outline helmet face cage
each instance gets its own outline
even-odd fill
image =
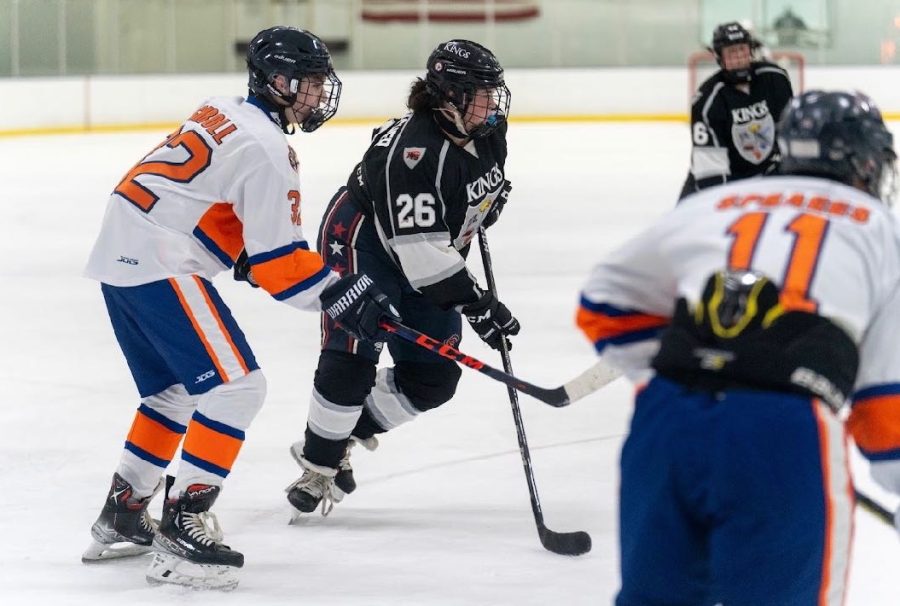
[[[467,134],[474,138],[487,136],[501,125],[508,117],[511,98],[510,91],[505,84],[503,68],[490,50],[476,43],[465,40],[452,40],[438,46],[428,59],[426,81],[429,88],[435,96],[452,105],[464,120],[469,111],[474,116],[485,115],[484,121],[471,129]]]
[[[302,132],[312,132],[336,114],[342,89],[342,83],[333,70],[329,70],[323,74],[307,74],[301,81],[291,80],[291,92],[295,91],[293,83],[297,82],[297,90],[293,94],[293,99],[287,99],[293,106],[299,94],[305,93],[305,89],[312,85],[313,81],[320,80],[322,85],[322,91],[318,101],[318,105],[312,109],[308,116],[300,125]]]
[[[299,126],[305,132],[312,132],[337,113],[342,85],[333,69],[330,55],[326,46],[318,37],[306,31],[288,27],[272,27],[257,34],[248,46],[247,61],[249,76],[249,89],[253,93],[276,101],[277,105],[287,107],[295,105],[299,96],[305,94],[313,84],[322,83],[322,93],[315,106]],[[280,75],[285,79],[289,91],[283,92],[276,87],[275,82]]]
[[[886,127],[879,110],[866,95],[855,93],[810,91],[792,101],[779,126],[779,145],[782,156],[780,172],[784,174],[809,174],[825,176],[862,189],[889,205],[893,204],[897,186],[896,155],[893,146],[893,137]]]

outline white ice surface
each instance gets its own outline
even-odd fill
[[[139,401],[109,325],[98,286],[79,275],[99,226],[108,193],[130,166],[163,138],[154,133],[0,139],[0,577],[0,604],[213,604],[454,605],[609,604],[617,588],[616,521],[617,455],[630,412],[631,388],[622,379],[568,409],[554,410],[524,395],[521,404],[547,524],[558,531],[586,530],[593,536],[593,552],[575,559],[545,552],[537,540],[505,387],[466,369],[454,401],[385,436],[377,453],[355,452],[354,463],[360,488],[324,519],[314,514],[298,526],[288,526],[289,508],[282,491],[298,474],[287,447],[302,434],[318,347],[317,317],[291,309],[223,275],[215,282],[246,333],[269,380],[269,394],[215,509],[231,545],[247,555],[240,587],[232,594],[194,592],[173,587],[150,588],[142,578],[146,559],[86,566],[79,562]],[[592,349],[572,325],[578,292],[591,264],[674,203],[686,171],[690,142],[686,125],[512,124],[507,172],[514,185],[510,206],[490,236],[500,294],[524,325],[512,354],[516,374],[543,386],[559,385],[593,363]],[[291,139],[300,154],[307,237],[312,241],[325,203],[347,176],[367,144],[368,128],[327,126],[316,133]],[[900,602],[900,546],[896,535],[865,512],[858,512],[849,605],[894,606]],[[499,359],[467,329],[461,349],[499,366]],[[864,472],[858,484],[874,491]]]

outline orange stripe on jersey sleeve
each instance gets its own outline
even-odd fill
[[[605,305],[586,304],[583,302],[576,315],[576,324],[599,350],[609,344],[622,344],[641,340],[655,336],[656,332],[667,325],[669,321],[666,317],[627,311],[620,311]]]
[[[253,279],[263,288],[277,298],[279,294],[289,290],[301,283],[322,273],[325,268],[324,261],[318,253],[310,251],[304,248],[305,243],[296,243],[268,254],[255,255],[250,259]]]
[[[220,251],[233,262],[244,248],[243,235],[243,225],[234,213],[233,206],[226,202],[219,202],[210,206],[198,222],[194,232],[212,252],[221,258]]]
[[[900,394],[886,394],[857,400],[854,404],[847,422],[848,429],[855,442],[867,457],[873,458],[893,452],[900,456]]]

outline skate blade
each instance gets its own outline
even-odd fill
[[[86,564],[91,564],[106,561],[133,557],[148,554],[151,550],[151,546],[145,546],[124,542],[109,544],[94,541],[82,555],[82,562]]]
[[[167,553],[155,552],[146,574],[146,579],[150,585],[174,584],[193,588],[199,590],[233,591],[239,584],[238,569],[233,566],[195,563],[175,555]]]
[[[310,515],[307,513],[301,512],[292,507],[291,516],[288,522],[288,526],[295,526],[302,525],[306,523],[306,519]]]

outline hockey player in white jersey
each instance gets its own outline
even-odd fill
[[[893,200],[896,156],[891,138],[876,107],[863,95],[814,91],[793,100],[779,126],[782,175],[724,185],[685,198],[679,206],[595,267],[583,291],[577,322],[603,358],[617,365],[640,384],[630,430],[621,456],[620,535],[622,586],[615,603],[619,606],[725,604],[729,606],[842,604],[847,576],[854,500],[845,441],[846,430],[871,463],[872,476],[888,489],[900,494],[900,317],[900,227],[889,206]],[[846,425],[840,419],[845,403],[853,404]]]
[[[248,97],[212,98],[203,103],[182,126],[134,166],[116,186],[109,200],[103,225],[87,266],[86,275],[100,281],[111,323],[142,398],[105,503],[91,533],[95,542],[83,556],[85,562],[155,550],[147,575],[149,581],[228,589],[237,586],[236,570],[243,565],[243,555],[225,545],[217,520],[210,510],[240,450],[247,429],[264,401],[266,383],[246,339],[210,280],[243,256],[246,277],[276,299],[302,310],[335,312],[334,320],[363,340],[377,336],[379,318],[393,315],[385,298],[365,274],[340,277],[309,247],[300,227],[301,198],[297,157],[283,134],[313,131],[336,113],[341,87],[325,45],[311,33],[283,26],[261,31],[249,44],[247,59],[250,79]],[[177,474],[166,491],[162,518],[157,528],[146,509],[179,445],[183,448]]]

